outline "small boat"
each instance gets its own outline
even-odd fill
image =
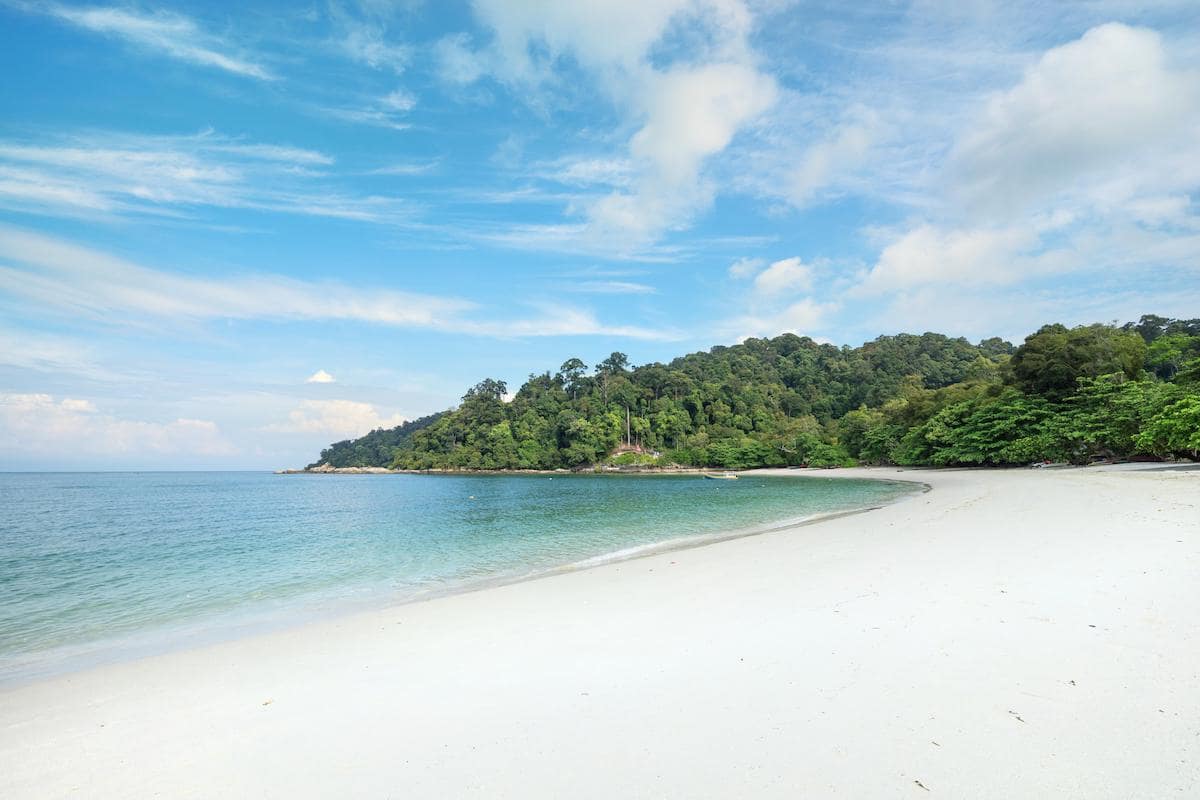
[[[738,480],[738,475],[728,472],[719,474],[703,473],[703,477],[707,479],[722,480]]]

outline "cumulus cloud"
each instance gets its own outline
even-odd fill
[[[1200,74],[1171,67],[1160,35],[1154,31],[1113,23],[1093,28],[1077,40],[1046,51],[1014,87],[989,97],[976,123],[966,131],[952,153],[951,181],[970,204],[989,213],[1020,211],[1052,195],[1086,193],[1093,202],[1103,201],[1106,192],[1128,195],[1143,183],[1194,184],[1200,173]]]
[[[617,241],[626,236],[639,243],[650,242],[663,232],[686,225],[697,211],[710,205],[716,187],[702,177],[701,169],[706,159],[724,150],[741,127],[771,106],[776,94],[774,80],[746,65],[725,63],[680,67],[650,76],[639,103],[646,122],[630,141],[630,156],[640,168],[631,190],[614,192],[592,203],[588,212],[593,234],[605,241]]]
[[[1026,276],[1022,267],[1025,253],[1038,243],[1037,231],[1026,227],[992,228],[949,230],[926,224],[909,230],[884,248],[869,274],[857,291],[862,294],[875,294],[928,284],[961,284],[978,285],[1011,283]]]
[[[101,412],[90,400],[74,398],[57,399],[49,393],[0,393],[0,449],[23,456],[29,454],[59,456],[64,453],[108,456],[147,455],[218,456],[234,454],[237,450],[223,437],[214,421],[182,418],[167,422],[124,419]]]
[[[736,135],[774,103],[778,91],[774,79],[759,69],[748,42],[752,14],[740,0],[615,0],[577,3],[512,2],[508,0],[481,0],[474,5],[480,20],[494,32],[491,68],[502,81],[541,87],[567,60],[585,72],[636,130],[628,142],[628,158],[633,170],[627,186],[579,205],[587,221],[579,232],[596,245],[632,249],[651,243],[667,231],[683,228],[710,203],[718,187],[703,175],[706,162],[726,149]]]
[[[335,377],[321,368],[306,379],[306,383],[323,384],[335,383]]]
[[[1112,273],[1153,264],[1160,269],[1194,269],[1200,265],[1200,221],[1189,195],[1200,186],[1200,73],[1174,66],[1161,37],[1154,31],[1113,23],[1093,28],[1078,39],[1047,50],[1028,67],[1012,87],[989,94],[951,149],[943,208],[885,239],[879,257],[854,292],[859,296],[918,290],[926,306],[938,308],[928,297],[939,288],[962,307],[962,289],[1036,283],[1066,272]]]
[[[812,284],[812,273],[810,267],[802,263],[800,257],[793,257],[774,262],[756,276],[754,280],[754,287],[757,292],[766,295],[777,295],[782,293],[810,289]]]
[[[319,433],[345,437],[360,436],[379,428],[392,428],[404,423],[407,419],[398,413],[383,417],[373,404],[348,400],[308,400],[300,403],[298,408],[290,412],[287,421],[266,426],[263,430],[280,433]]]
[[[745,311],[716,323],[716,329],[723,337],[741,340],[750,337],[771,337],[786,332],[812,336],[841,305],[836,301],[824,302],[809,294],[814,287],[813,269],[797,256],[769,262],[760,258],[740,258],[729,267],[728,274],[734,280],[749,281],[748,288],[733,302],[740,302]]]

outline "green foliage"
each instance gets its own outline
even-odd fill
[[[1017,348],[995,337],[977,345],[933,333],[881,337],[858,348],[832,346],[790,334],[687,355],[669,362],[632,367],[624,353],[614,352],[591,371],[578,357],[566,360],[555,374],[533,374],[510,398],[504,382],[488,378],[468,390],[458,409],[328,448],[340,465],[387,465],[415,469],[547,469],[665,463],[732,469],[768,466],[837,466],[853,462],[932,466],[1028,464],[1033,461],[1195,455],[1200,400],[1200,320],[1178,321],[1150,315],[1126,326],[1043,327]],[[658,457],[613,452],[622,446],[663,453]]]
[[[1119,373],[1094,379],[1080,378],[1076,392],[1067,401],[1067,407],[1061,415],[1060,434],[1070,445],[1073,459],[1078,460],[1096,456],[1111,457],[1135,454],[1140,450],[1136,438],[1175,387],[1150,380],[1128,381],[1123,374]]]
[[[1158,336],[1148,345],[1147,364],[1157,376],[1165,380],[1170,380],[1176,376],[1185,365],[1189,365],[1200,358],[1200,335],[1190,335],[1181,333]]]
[[[1191,393],[1165,405],[1148,422],[1145,427],[1136,437],[1137,445],[1146,451],[1161,456],[1187,457],[1193,459],[1200,457],[1200,394]]]
[[[307,466],[311,468],[323,464],[339,467],[387,466],[394,460],[398,452],[408,446],[412,434],[437,422],[446,412],[435,414],[410,421],[391,429],[377,429],[357,439],[337,442],[322,450],[319,460]]]
[[[1025,340],[1012,356],[1010,368],[1016,384],[1028,393],[1059,399],[1073,393],[1078,378],[1093,378],[1119,372],[1132,379],[1137,378],[1145,366],[1146,342],[1136,333],[1098,324],[1070,329],[1058,324],[1044,326]]]
[[[1051,423],[1055,415],[1053,407],[1043,398],[1026,395],[1014,389],[1007,389],[997,397],[982,396],[974,400],[955,404],[942,409],[919,430],[929,448],[928,462],[938,466],[955,465],[994,465],[1026,463],[1052,458],[1062,453]]]

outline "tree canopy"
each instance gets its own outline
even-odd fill
[[[794,465],[829,466],[859,462],[924,465],[1017,464],[1046,460],[1084,461],[1111,457],[1195,457],[1200,447],[1200,321],[1146,316],[1128,325],[1044,326],[1016,347],[994,336],[977,344],[937,334],[882,336],[857,348],[838,347],[791,334],[693,353],[666,362],[632,366],[624,353],[615,352],[591,369],[579,358],[569,358],[553,373],[532,374],[510,398],[505,382],[488,377],[467,391],[457,409],[330,447],[321,457],[335,466],[377,465],[411,469],[575,469],[603,463],[675,464],[735,468]]]

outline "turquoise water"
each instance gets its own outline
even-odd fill
[[[590,564],[669,540],[751,530],[813,515],[886,503],[912,490],[911,484],[811,478],[755,477],[716,482],[695,476],[418,476],[404,475],[322,476],[222,473],[80,473],[0,474],[0,680],[26,678],[103,661],[236,635],[239,630],[361,607],[380,606],[493,580],[515,579],[566,565]]]

